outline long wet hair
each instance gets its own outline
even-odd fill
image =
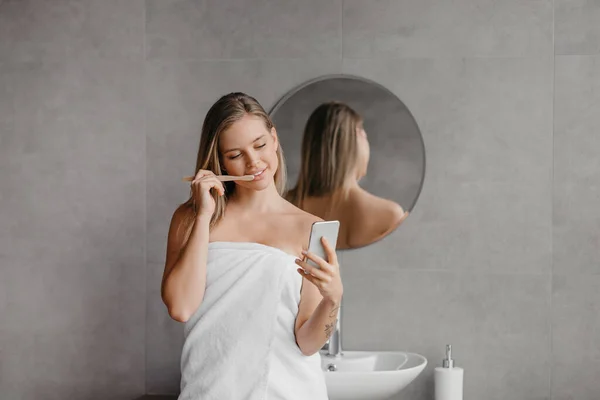
[[[328,195],[334,195],[336,201],[341,200],[347,195],[347,184],[351,176],[356,173],[358,154],[357,129],[362,126],[363,121],[359,114],[345,103],[334,101],[321,104],[315,109],[307,120],[304,131],[301,149],[301,167],[296,186],[286,193],[285,198],[298,207],[303,208],[304,200],[308,197],[316,197]]]
[[[212,105],[205,118],[202,129],[194,176],[200,169],[212,171],[216,175],[225,174],[218,145],[221,134],[246,115],[256,116],[262,119],[269,133],[274,126],[273,122],[264,109],[256,99],[244,93],[234,92],[223,96]],[[210,192],[215,202],[215,210],[210,222],[211,229],[223,218],[228,199],[235,191],[236,182],[224,182],[225,196],[219,196],[214,190]],[[278,194],[283,195],[286,183],[286,170],[284,157],[280,145],[276,150],[278,161],[278,168],[274,175],[274,181]],[[180,206],[191,209],[194,213],[188,213],[188,220],[183,225],[187,227],[184,243],[187,242],[195,221],[195,216],[199,212],[198,207],[195,203],[190,188],[190,198]]]

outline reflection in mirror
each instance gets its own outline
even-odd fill
[[[362,247],[383,238],[402,224],[413,208],[422,186],[425,158],[423,142],[416,122],[404,104],[391,92],[377,84],[356,77],[339,76],[315,80],[293,91],[277,104],[271,114],[278,131],[278,135],[288,163],[289,184],[285,198],[306,211],[327,220],[340,220],[340,227],[337,248],[344,249]]]

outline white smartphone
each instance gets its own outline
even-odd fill
[[[336,220],[331,221],[319,221],[312,224],[311,232],[309,240],[308,251],[322,258],[326,261],[328,261],[326,253],[321,241],[321,237],[325,237],[329,244],[335,249],[340,226],[340,222]],[[317,268],[321,268],[315,263],[311,259],[307,259],[307,263]]]

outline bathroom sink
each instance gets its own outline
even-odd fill
[[[326,382],[328,393],[330,400],[380,400],[388,399],[396,394],[414,380],[423,370],[427,364],[427,359],[419,354],[395,351],[344,351],[342,357],[335,357],[327,356],[326,351],[321,350],[321,363]]]

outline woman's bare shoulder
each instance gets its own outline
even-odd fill
[[[170,264],[172,260],[176,259],[178,254],[185,244],[187,231],[188,230],[193,219],[193,208],[185,203],[177,207],[172,216],[169,229],[167,241],[167,260],[166,265]]]
[[[377,196],[365,190],[351,192],[348,199],[348,205],[350,208],[355,210],[379,214],[394,219],[402,217],[404,214],[404,210],[402,206],[394,201]]]
[[[385,236],[398,227],[406,216],[405,212],[399,204],[387,199],[379,197],[365,191],[358,193],[350,197],[347,210],[352,210],[352,217],[349,221],[349,232],[347,242],[350,247],[359,247],[377,240]]]
[[[307,223],[311,224],[318,221],[323,221],[323,219],[300,208],[291,203],[287,202],[287,208],[286,212],[299,224],[303,225]]]
[[[190,224],[193,220],[193,209],[190,204],[183,203],[176,208],[171,218],[169,230],[169,241],[183,242],[185,233]]]
[[[177,225],[187,220],[193,216],[194,212],[193,208],[191,204],[186,202],[179,205],[175,210],[172,217],[172,223],[177,224]]]
[[[289,221],[292,223],[289,226],[294,228],[290,233],[303,248],[307,246],[313,222],[323,221],[323,219],[299,208],[291,204],[288,210]]]

